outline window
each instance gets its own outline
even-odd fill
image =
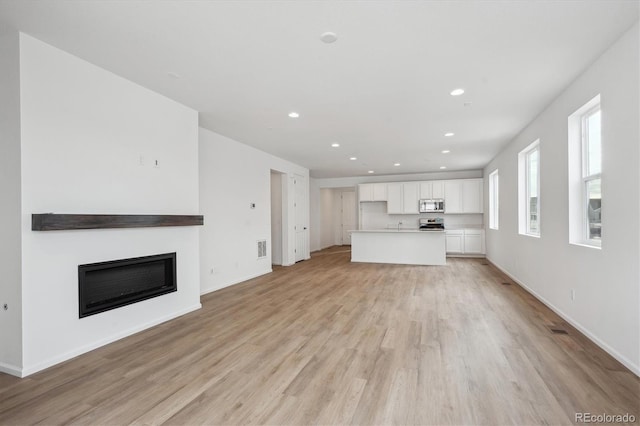
[[[490,229],[499,230],[499,176],[497,168],[496,170],[489,174],[489,225]]]
[[[570,243],[585,245],[596,247],[601,247],[602,233],[602,180],[601,176],[602,168],[601,153],[602,149],[600,96],[598,95],[570,116],[568,124],[569,132],[569,201]]]
[[[518,160],[519,184],[519,234],[540,237],[540,151],[539,140],[538,139],[519,153]]]

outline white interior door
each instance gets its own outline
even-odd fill
[[[295,227],[295,262],[303,260],[306,258],[307,237],[308,233],[307,226],[307,219],[305,205],[307,192],[305,188],[305,181],[304,177],[296,175],[294,179],[294,205]]]
[[[355,192],[342,192],[342,207],[341,205],[342,212],[342,245],[351,245],[351,235],[348,231],[356,229],[356,217],[357,215],[355,197]]]

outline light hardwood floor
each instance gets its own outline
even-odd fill
[[[346,249],[338,247],[315,253],[313,259],[202,297],[203,309],[99,349],[22,380],[0,374],[0,424],[377,424],[573,424],[575,412],[618,414],[630,413],[640,417],[640,380],[535,299],[511,281],[482,259],[448,259],[448,266],[422,266],[351,264]],[[565,327],[567,335],[551,333],[550,327]]]

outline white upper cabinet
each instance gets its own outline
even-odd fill
[[[432,199],[432,182],[420,182],[420,199]]]
[[[437,199],[444,199],[444,181],[433,181],[432,184],[432,197],[430,198]]]
[[[374,183],[372,184],[362,184],[358,185],[359,189],[359,202],[368,201],[387,201],[387,183]]]
[[[462,207],[463,213],[483,213],[483,183],[482,179],[462,180]]]
[[[385,183],[377,183],[373,184],[373,201],[387,201],[387,184]]]
[[[463,213],[462,204],[462,183],[459,181],[452,180],[450,181],[445,181],[444,186],[444,191],[445,213]]]
[[[419,212],[420,186],[418,182],[411,182],[402,184],[403,192],[403,214],[418,214]]]
[[[359,202],[387,201],[387,214],[419,214],[419,199],[445,199],[445,214],[474,214],[483,212],[483,179],[463,179],[440,181],[378,183],[358,184]]]
[[[444,181],[426,181],[424,182],[420,182],[420,199],[444,199]]]
[[[389,183],[387,186],[387,214],[418,214],[419,206],[420,187],[419,182],[408,182],[406,183]]]
[[[373,201],[373,184],[360,184],[359,186],[358,184],[359,201]]]
[[[464,213],[483,213],[483,188],[482,179],[462,179],[456,180],[444,181],[444,189],[445,213],[451,214]]]
[[[389,183],[387,186],[387,214],[403,214],[403,183]]]

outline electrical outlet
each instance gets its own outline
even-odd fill
[[[210,273],[211,275],[215,274],[216,271],[216,267],[214,266],[213,265],[210,269]]]

